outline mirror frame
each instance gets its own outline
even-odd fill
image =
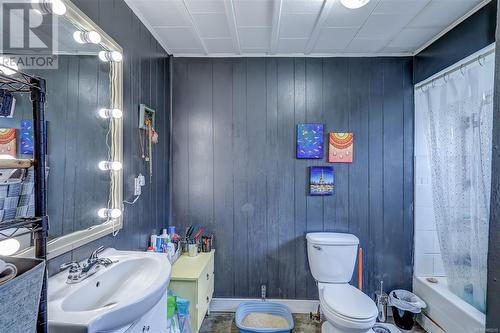
[[[51,240],[47,242],[47,259],[51,259],[73,250],[86,244],[110,234],[115,235],[123,228],[123,168],[118,171],[110,171],[110,189],[111,207],[107,208],[118,208],[122,210],[122,214],[119,218],[113,219],[109,219],[101,224],[97,224],[88,228],[70,233]],[[115,50],[123,53],[122,47],[69,0],[62,0],[67,9],[66,13],[58,19],[66,19],[74,25],[75,29],[79,28],[86,31],[97,31],[101,36],[102,40],[100,46],[105,50]],[[123,111],[123,60],[120,62],[110,62],[111,80],[111,106],[103,105],[104,108],[116,108]],[[111,157],[113,161],[119,161],[123,164],[123,117],[121,118],[110,118],[111,134]],[[17,254],[17,256],[32,256],[34,253],[34,247],[30,247]],[[103,202],[103,207],[107,204]],[[49,218],[49,228],[50,226],[50,216]]]

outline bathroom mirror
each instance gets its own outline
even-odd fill
[[[47,91],[45,112],[47,131],[47,206],[49,221],[48,258],[52,258],[111,233],[117,233],[122,227],[122,121],[121,117],[122,103],[122,50],[120,46],[71,2],[62,0],[65,11],[62,15],[53,15],[52,28],[47,26],[47,34],[52,35],[56,65],[52,67],[28,68],[18,67],[21,71],[45,78]],[[9,154],[18,159],[32,158],[30,138],[32,110],[29,98],[18,97],[12,118],[0,118],[0,154]],[[22,192],[17,206],[17,218],[22,214],[31,215],[34,209],[28,192]],[[8,151],[2,147],[2,129],[15,130],[14,150]],[[28,248],[21,252],[26,254],[32,251]]]

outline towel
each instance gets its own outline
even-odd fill
[[[0,285],[1,285],[13,279],[17,274],[17,267],[14,265],[10,263],[6,263],[6,262],[0,259]]]

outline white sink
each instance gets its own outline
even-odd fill
[[[128,325],[139,319],[155,306],[164,296],[167,290],[171,272],[171,266],[166,255],[158,253],[126,251],[119,251],[110,248],[98,255],[102,258],[108,258],[117,262],[108,267],[103,268],[88,278],[76,284],[66,284],[67,270],[48,279],[48,320],[50,333],[89,333],[116,330]]]

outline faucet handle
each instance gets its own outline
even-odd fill
[[[104,250],[104,246],[100,246],[95,250],[93,251],[88,260],[88,262],[90,262],[96,260],[98,258],[98,254],[102,253]]]
[[[71,272],[73,273],[79,270],[81,267],[78,262],[73,261],[71,262],[65,263],[59,266],[61,271],[65,270],[69,268],[70,270],[70,274]]]

